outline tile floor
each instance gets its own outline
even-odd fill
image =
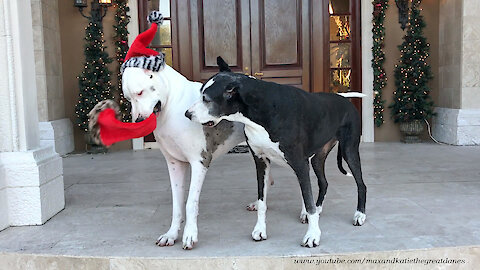
[[[356,204],[356,188],[353,178],[342,175],[336,167],[335,150],[327,160],[326,171],[329,187],[320,221],[322,232],[321,246],[311,249],[301,247],[300,242],[307,228],[298,221],[301,201],[299,185],[290,169],[274,166],[272,171],[276,183],[270,190],[268,200],[267,227],[268,241],[252,242],[250,235],[256,220],[256,213],[246,211],[245,206],[256,198],[256,185],[253,161],[249,154],[230,154],[215,162],[207,175],[200,201],[199,230],[199,242],[193,251],[183,251],[179,242],[172,247],[158,247],[154,245],[155,239],[169,228],[171,215],[171,196],[166,164],[159,150],[127,151],[96,155],[72,155],[64,158],[64,172],[66,208],[42,226],[10,227],[0,232],[0,252],[9,252],[101,256],[176,257],[225,256],[311,255],[472,245],[480,245],[480,147],[459,147],[428,144],[407,145],[398,143],[363,143],[361,147],[364,179],[368,189],[367,200],[367,223],[361,227],[354,227],[351,223]],[[316,180],[312,174],[312,183],[317,191]]]

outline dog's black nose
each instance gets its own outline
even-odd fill
[[[134,121],[137,123],[141,122],[145,120],[145,118],[141,116],[140,116]]]
[[[185,113],[185,116],[189,119],[191,120],[192,116],[192,113],[191,112],[187,110]]]

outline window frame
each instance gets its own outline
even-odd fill
[[[330,63],[330,25],[329,0],[323,0],[322,4],[323,32],[323,59],[325,59],[323,66],[323,92],[331,92],[330,87],[330,74],[331,70],[340,69],[351,69],[351,75],[349,92],[362,92],[362,59],[361,36],[361,12],[360,7],[361,5],[360,0],[350,0],[349,5],[350,5],[350,9],[349,13],[333,13],[332,16],[338,16],[347,15],[351,16],[350,21],[350,26],[351,30],[350,35],[350,41],[351,47],[350,51],[351,55],[351,59],[350,68],[331,68]],[[360,98],[352,98],[351,101],[359,110],[360,114],[362,109],[361,102],[362,102]],[[336,41],[332,43],[341,43]]]

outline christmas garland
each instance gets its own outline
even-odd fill
[[[383,66],[385,59],[385,53],[383,52],[385,32],[384,22],[385,20],[385,14],[388,7],[388,0],[373,0],[372,2],[374,7],[373,16],[373,30],[372,28],[373,36],[373,40],[372,55],[373,53],[372,65],[374,76],[373,86],[374,96],[374,120],[377,127],[380,127],[384,122],[383,116],[385,100],[382,99],[382,90],[386,85],[387,78]]]
[[[116,8],[115,19],[116,24],[113,26],[115,31],[114,40],[115,45],[116,59],[119,65],[117,72],[118,84],[118,95],[121,115],[124,122],[131,122],[130,105],[128,100],[124,97],[122,89],[122,79],[121,75],[120,68],[124,61],[126,55],[129,48],[128,43],[128,33],[127,26],[130,21],[130,16],[128,15],[129,9],[127,4],[128,0],[114,0],[114,7]]]

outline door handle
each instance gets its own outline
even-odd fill
[[[262,76],[265,74],[262,72],[255,72],[254,75],[257,76]]]
[[[247,67],[244,68],[245,73],[244,74],[248,76],[250,76],[250,74],[248,70],[250,69]]]

